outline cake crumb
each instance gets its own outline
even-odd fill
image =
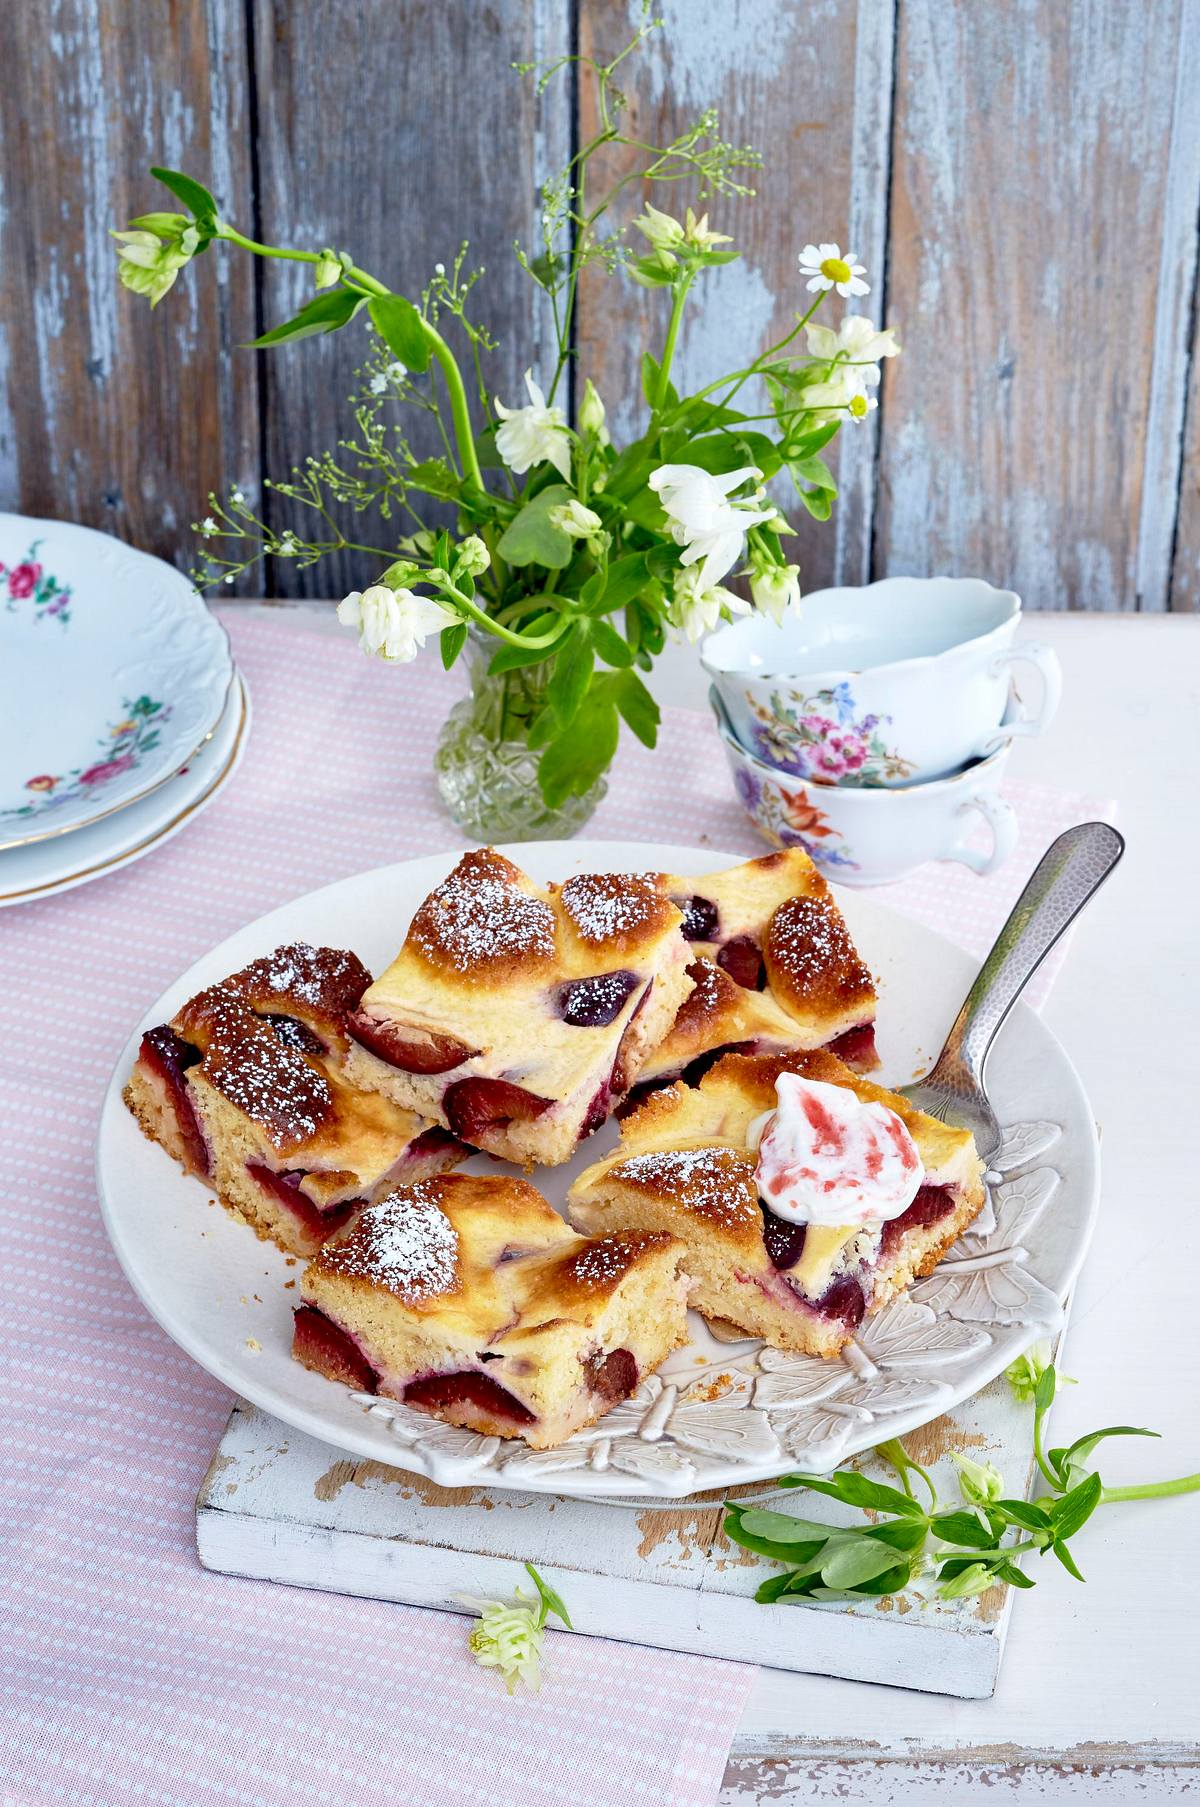
[[[731,1373],[723,1372],[711,1378],[707,1383],[696,1382],[687,1390],[686,1399],[690,1402],[701,1402],[710,1403],[726,1395],[734,1386],[735,1378]]]
[[[262,1345],[257,1338],[249,1337],[245,1341],[245,1345],[248,1350],[253,1353],[257,1353],[261,1352]]]
[[[294,1289],[296,1285],[296,1281],[292,1279],[284,1283],[285,1290],[290,1289]]]

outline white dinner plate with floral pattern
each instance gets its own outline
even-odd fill
[[[143,858],[172,839],[215,801],[238,768],[249,738],[251,710],[245,683],[237,673],[218,726],[190,761],[147,796],[71,833],[0,851],[0,908],[34,902],[100,879]]]
[[[691,1314],[692,1344],[679,1350],[626,1401],[556,1451],[450,1428],[400,1403],[357,1394],[299,1366],[289,1355],[298,1268],[211,1201],[211,1192],[144,1138],[120,1099],[144,1028],[168,1019],[190,995],[284,942],[300,939],[352,948],[377,972],[391,959],[418,904],[455,861],[446,853],[362,874],[301,897],[242,929],[200,960],[149,1008],[118,1061],[103,1107],[97,1151],[98,1182],[107,1232],[134,1290],[174,1340],[228,1387],[286,1422],[339,1448],[457,1486],[472,1484],[583,1497],[678,1497],[803,1470],[822,1470],[939,1415],[989,1382],[1027,1346],[1062,1322],[1062,1303],[1083,1262],[1098,1203],[1098,1140],[1087,1100],[1070,1060],[1038,1016],[1018,1004],[1001,1033],[989,1065],[989,1085],[1005,1134],[984,1212],[933,1275],[866,1322],[839,1360],[783,1354],[753,1341],[722,1344]],[[878,1034],[885,1083],[902,1083],[929,1067],[976,971],[976,963],[940,936],[856,892],[838,895],[853,935],[880,982]],[[699,875],[737,862],[737,855],[667,845],[577,841],[510,846],[502,850],[540,881],[590,870],[665,870]],[[564,1167],[536,1171],[535,1183],[559,1206],[574,1175],[616,1139],[611,1121]]]
[[[217,727],[231,690],[233,667],[227,636],[190,581],[172,567],[105,534],[73,524],[0,513],[0,850],[68,833],[143,798],[187,764]]]

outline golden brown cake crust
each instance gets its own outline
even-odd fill
[[[452,872],[424,900],[413,919],[404,947],[435,970],[465,982],[492,981],[521,972],[533,974],[553,963],[556,951],[556,926],[553,911],[534,891],[518,868],[490,847],[467,852]]]
[[[823,879],[816,875],[817,883],[806,893],[800,893],[781,903],[770,918],[762,944],[768,982],[777,999],[798,1013],[815,1012],[834,1017],[857,1009],[867,1016],[874,1012],[875,996],[873,977],[857,952],[844,921]]]
[[[557,890],[566,919],[576,935],[592,949],[607,947],[614,955],[627,955],[650,943],[679,920],[679,912],[666,895],[665,881],[660,875],[600,873],[574,876],[559,888],[550,886],[551,895]]]

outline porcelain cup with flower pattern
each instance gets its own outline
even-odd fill
[[[1055,714],[1061,690],[1061,671],[1054,651],[1032,642],[1015,642],[1022,609],[1018,596],[975,579],[896,577],[861,587],[815,591],[779,626],[758,614],[714,631],[703,644],[702,661],[717,688],[737,741],[764,764],[795,776],[842,787],[903,787],[947,776],[1021,735],[1042,734]],[[1042,679],[1039,711],[1028,718],[1014,703],[1013,666],[1033,664]]]
[[[859,787],[813,782],[763,764],[745,751],[723,719],[719,698],[711,697],[737,796],[749,816],[771,846],[801,846],[827,879],[856,887],[890,883],[932,860],[957,860],[982,876],[997,870],[1015,849],[1018,831],[1017,814],[998,793],[1011,750],[1007,741],[996,752],[947,778],[901,788]]]

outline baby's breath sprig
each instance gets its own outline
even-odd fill
[[[809,1475],[784,1476],[781,1487],[805,1488],[871,1514],[868,1526],[837,1527],[726,1500],[725,1533],[735,1544],[783,1564],[783,1572],[761,1584],[754,1597],[763,1603],[798,1598],[876,1597],[929,1588],[943,1601],[973,1596],[999,1583],[1027,1590],[1036,1584],[1019,1564],[1026,1556],[1053,1554],[1072,1577],[1084,1581],[1069,1544],[1099,1505],[1200,1491],[1200,1474],[1124,1487],[1106,1487],[1089,1462],[1100,1442],[1116,1437],[1157,1437],[1157,1432],[1129,1426],[1111,1426],[1086,1434],[1067,1447],[1044,1449],[1043,1430],[1058,1385],[1055,1367],[1034,1355],[1034,1452],[1046,1492],[1036,1500],[1004,1497],[1004,1479],[993,1465],[955,1455],[960,1504],[942,1507],[931,1477],[895,1439],[878,1447],[900,1478],[899,1488],[876,1482],[854,1470],[842,1470],[828,1478]],[[911,1477],[918,1476],[929,1496],[928,1506],[916,1497]],[[1026,1369],[1014,1380],[1014,1390],[1025,1387]]]

